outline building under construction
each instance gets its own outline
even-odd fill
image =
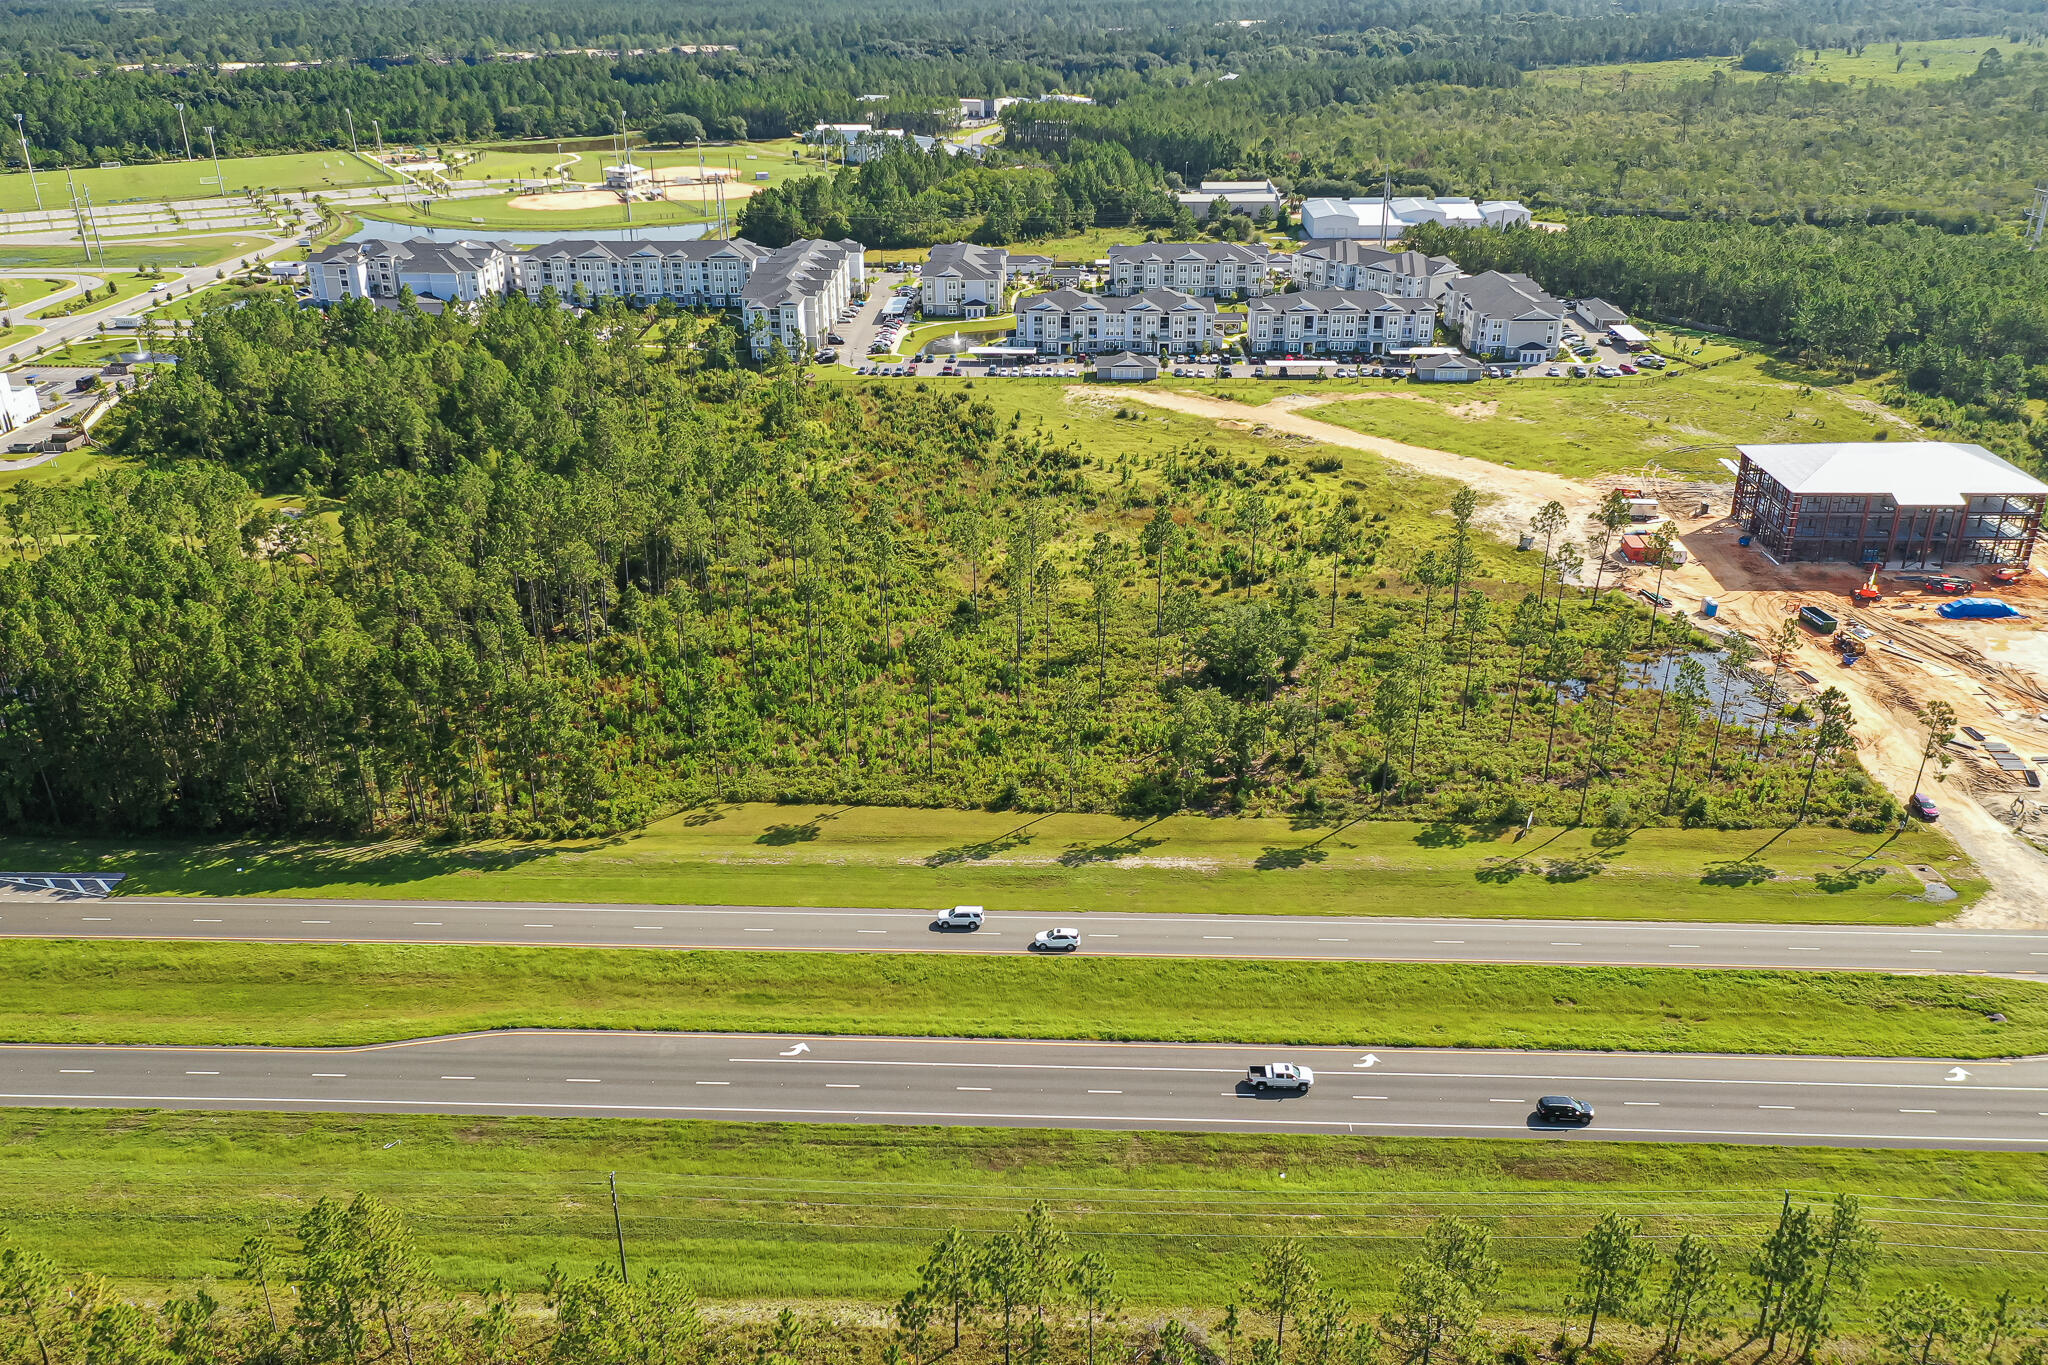
[[[1838,561],[1895,568],[1930,568],[1955,565],[2028,563],[2038,539],[2048,485],[1978,445],[1946,442],[1869,442],[1741,446],[1732,514],[1756,546],[1778,561]]]

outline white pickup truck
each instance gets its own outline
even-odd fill
[[[1285,1063],[1254,1065],[1248,1068],[1247,1081],[1255,1091],[1282,1090],[1308,1091],[1313,1084],[1314,1078],[1311,1068]]]

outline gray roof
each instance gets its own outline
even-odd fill
[[[1137,263],[1196,261],[1215,263],[1232,260],[1262,266],[1270,260],[1270,249],[1264,244],[1212,243],[1176,243],[1113,244],[1109,249],[1109,258],[1112,264],[1127,260]]]
[[[1153,289],[1123,296],[1090,294],[1070,289],[1060,289],[1031,297],[1018,305],[1018,312],[1053,310],[1067,312],[1096,310],[1106,313],[1126,313],[1134,311],[1171,311],[1193,309],[1213,313],[1216,309],[1215,301],[1168,289]]]
[[[391,259],[399,263],[401,269],[411,271],[455,271],[480,269],[494,255],[513,251],[509,243],[470,242],[439,243],[425,237],[400,241],[377,239],[341,243],[318,250],[308,258],[311,265],[339,262],[349,264],[375,259]]]
[[[932,247],[924,273],[924,277],[947,276],[970,280],[1001,282],[1007,270],[1008,254],[1004,248],[957,242]]]
[[[1300,254],[1338,263],[1381,268],[1399,276],[1424,277],[1457,269],[1456,263],[1446,256],[1428,256],[1413,250],[1390,250],[1361,239],[1343,238],[1321,242],[1302,248]]]
[[[1627,315],[1624,310],[1602,299],[1596,298],[1586,298],[1578,301],[1576,309],[1586,320],[1597,325],[1626,321]]]
[[[1428,299],[1393,296],[1366,290],[1304,290],[1255,298],[1249,303],[1251,313],[1324,312],[1345,308],[1369,311],[1392,309],[1404,312],[1434,310],[1435,303]]]
[[[1889,494],[1898,505],[1913,507],[1963,507],[1972,496],[2048,494],[2047,485],[1979,445],[1953,442],[1885,442],[1740,445],[1737,451],[1796,495],[1860,495]]]
[[[814,294],[836,273],[850,254],[861,249],[857,243],[833,242],[812,239],[798,241],[768,253],[758,260],[740,296],[745,303],[766,307]]]
[[[1466,369],[1477,369],[1482,368],[1479,363],[1461,355],[1420,357],[1415,361],[1414,368],[1419,372],[1432,371],[1443,368]]]
[[[1099,356],[1095,362],[1097,368],[1112,368],[1130,365],[1147,366],[1156,370],[1159,366],[1158,358],[1139,354],[1126,350],[1111,355]]]
[[[629,242],[611,240],[568,238],[535,247],[524,256],[528,261],[562,258],[580,259],[594,256],[622,262],[637,258],[681,258],[700,261],[723,255],[757,261],[770,254],[769,250],[744,239],[720,240],[715,239],[693,240],[676,239]]]
[[[1459,281],[1455,288],[1480,314],[1517,319],[1562,319],[1565,305],[1548,294],[1527,275],[1488,271]]]

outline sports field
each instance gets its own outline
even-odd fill
[[[258,190],[323,190],[397,183],[397,177],[343,151],[329,151],[240,158],[221,157],[220,164],[228,195]],[[212,183],[213,162],[204,159],[133,165],[113,169],[83,168],[69,172],[81,190],[89,192],[98,209],[135,201],[155,202],[217,197],[222,191]],[[0,174],[0,213],[35,210],[36,198],[28,173]],[[63,209],[67,204],[63,176],[45,170],[38,174],[45,209]]]
[[[58,268],[95,269],[103,265],[112,268],[139,268],[154,264],[168,268],[186,268],[227,262],[267,245],[264,239],[243,235],[223,235],[163,238],[133,241],[108,241],[104,259],[88,262],[82,248],[77,245],[18,245],[0,242],[0,268]]]

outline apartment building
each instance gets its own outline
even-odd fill
[[[403,289],[417,296],[445,301],[474,301],[512,290],[519,255],[509,243],[468,242],[440,243],[419,237],[408,241],[369,240],[342,243],[313,252],[307,263],[312,296],[316,303],[331,304],[349,298],[396,298]]]
[[[1248,348],[1256,354],[1379,354],[1393,349],[1429,345],[1433,340],[1438,308],[1434,301],[1425,298],[1392,296],[1364,290],[1308,290],[1253,299],[1249,307]]]
[[[1095,354],[1128,351],[1148,355],[1192,353],[1210,348],[1216,336],[1214,300],[1162,288],[1125,296],[1087,294],[1062,288],[1028,298],[1017,305],[1016,344],[1032,346],[1046,354]]]
[[[758,261],[741,293],[741,316],[753,354],[758,358],[769,354],[777,342],[791,355],[804,355],[822,348],[837,314],[865,290],[864,247],[849,238],[841,241],[802,240],[768,253]]]
[[[956,242],[933,247],[921,274],[920,305],[925,316],[979,318],[1003,310],[1009,271],[1009,254],[1003,248]]]
[[[1566,309],[1563,303],[1549,295],[1527,275],[1490,271],[1458,280],[1447,295],[1446,323],[1457,330],[1461,346],[1473,355],[1517,365],[1539,364],[1555,358],[1561,341]]]
[[[1157,289],[1168,289],[1200,297],[1258,296],[1268,292],[1272,257],[1265,244],[1207,243],[1150,243],[1131,245],[1114,245],[1109,248],[1110,292],[1121,296]]]
[[[518,257],[518,288],[534,299],[551,287],[565,299],[619,297],[641,301],[667,299],[687,307],[739,307],[742,291],[756,264],[773,253],[747,240],[676,240],[631,242],[590,239],[565,239],[539,246]]]
[[[1448,256],[1425,256],[1421,252],[1389,250],[1358,239],[1340,239],[1303,247],[1289,258],[1290,277],[1302,289],[1335,290],[1365,290],[1398,297],[1420,297],[1439,302],[1463,273]]]

